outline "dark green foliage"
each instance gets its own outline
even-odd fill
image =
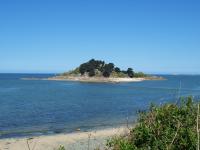
[[[79,70],[82,76],[83,75],[87,72],[90,74],[92,74],[96,71],[93,71],[96,69],[100,71],[102,71],[105,65],[105,63],[106,62],[102,61],[91,59],[91,60],[87,62],[80,65]]]
[[[114,64],[112,63],[108,63],[110,64],[105,64],[103,72],[103,76],[105,77],[109,77],[112,72],[114,69]]]
[[[127,71],[123,70],[121,72],[125,74],[127,74]]]
[[[135,74],[136,74],[138,78],[139,76],[141,77],[145,74],[140,74],[134,73],[132,68],[128,68],[128,70],[126,71],[120,71],[122,70],[118,67],[114,67],[116,66],[112,63],[108,63],[107,65],[104,61],[92,59],[87,62],[82,64],[77,68],[75,68],[77,69],[61,74],[65,76],[72,75],[85,75],[85,74],[91,77],[98,75],[96,76],[100,77],[102,76],[107,77],[111,77],[109,76],[116,77],[135,77]],[[113,76],[111,75],[115,75]]]
[[[190,96],[189,98],[182,100],[179,105],[173,104],[166,104],[159,107],[152,105],[149,111],[140,113],[138,124],[130,132],[130,134],[125,137],[116,137],[108,141],[107,145],[109,149],[116,150],[149,150],[179,150],[195,150],[197,142],[196,122],[197,114],[197,104],[193,102],[192,98]]]
[[[110,72],[104,71],[103,74],[104,77],[110,77]]]
[[[128,76],[131,78],[133,78],[134,77],[134,73],[132,68],[128,68],[127,71]]]
[[[87,63],[83,63],[85,64],[81,64],[79,68],[79,70],[82,76],[86,71],[87,73],[88,66],[87,68]]]
[[[119,67],[116,67],[115,70],[115,72],[120,73],[121,71]]]
[[[94,69],[89,71],[89,76],[91,77],[95,76],[95,72]]]

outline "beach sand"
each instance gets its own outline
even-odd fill
[[[61,76],[57,76],[46,78],[20,78],[23,80],[45,80],[62,81],[75,81],[79,82],[100,83],[115,83],[132,82],[139,82],[147,80],[166,80],[162,77],[152,76],[148,77],[134,78],[125,77],[123,78],[111,77],[107,78],[103,77],[96,77],[80,76],[63,76],[59,75]]]
[[[67,81],[72,81],[87,82],[94,82],[107,83],[105,82],[112,83],[128,82],[138,82],[146,80],[145,78],[113,78],[109,77],[111,78],[97,77],[71,77],[59,76],[55,76],[57,77],[53,77],[46,79],[48,80]]]
[[[0,142],[0,150],[57,150],[61,144],[64,146],[66,150],[88,150],[88,145],[90,150],[94,150],[92,149],[97,148],[103,149],[105,146],[106,140],[111,137],[118,135],[127,134],[129,130],[125,127],[120,127],[118,128],[112,128],[93,131],[87,132],[79,132],[63,134],[59,134],[42,136],[33,137],[25,138],[17,138],[1,139]]]

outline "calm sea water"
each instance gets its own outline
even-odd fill
[[[197,98],[200,96],[200,76],[163,76],[168,80],[158,81],[147,81],[132,83],[108,84],[110,83],[85,83],[61,81],[28,80],[20,80],[20,78],[27,77],[47,77],[52,76],[51,74],[47,75],[26,74],[0,74],[0,138],[46,134],[66,132],[71,132],[79,128],[82,130],[87,130],[96,128],[116,126],[127,123],[126,122],[127,115],[132,121],[136,118],[138,110],[143,110],[147,109],[151,102],[158,104],[163,103],[176,101],[178,95],[186,96],[191,95]],[[179,93],[177,90],[180,86],[181,81],[181,89]]]

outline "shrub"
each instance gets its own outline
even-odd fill
[[[163,150],[191,150],[196,149],[197,141],[197,131],[196,125],[197,117],[197,104],[192,101],[194,100],[191,97],[181,100],[180,104],[165,104],[159,107],[152,105],[148,112],[140,112],[138,123],[135,128],[131,129],[130,134],[124,137],[117,137],[110,139],[107,143],[107,148],[114,150],[144,150],[148,149],[153,150],[158,150],[156,149]]]
[[[112,71],[114,72],[111,73],[111,77],[119,78],[123,78],[128,77],[128,75],[121,72]]]
[[[106,71],[104,71],[103,74],[104,77],[110,77],[110,72]]]
[[[65,147],[64,146],[60,146],[58,150],[65,150]]]
[[[127,71],[128,76],[131,78],[133,78],[134,77],[134,73],[132,68],[128,68]]]
[[[121,71],[119,67],[115,67],[115,72],[120,73]]]
[[[147,75],[142,72],[136,72],[138,73],[134,73],[134,77],[138,78],[141,77],[147,77]]]
[[[95,76],[95,72],[94,69],[92,70],[90,70],[89,75],[91,77]]]
[[[108,63],[110,64],[105,64],[104,69],[103,76],[105,77],[109,77],[112,72],[114,69],[114,64],[112,63]]]

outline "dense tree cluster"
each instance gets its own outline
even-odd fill
[[[116,66],[112,63],[108,63],[107,65],[104,61],[92,59],[91,60],[87,62],[80,65],[79,70],[80,74],[83,75],[86,73],[91,77],[96,75],[96,73],[100,73],[101,74],[105,77],[110,77],[110,76],[112,73],[113,72],[127,74],[130,78],[134,77],[134,72],[132,68],[128,68],[128,70],[126,71],[120,71],[122,70],[118,67],[114,67]]]

